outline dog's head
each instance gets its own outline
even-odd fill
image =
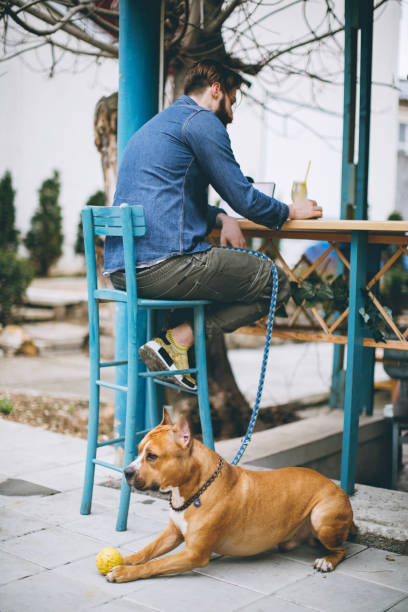
[[[187,463],[191,454],[193,442],[189,426],[184,417],[180,416],[176,424],[172,423],[166,409],[164,409],[162,422],[145,436],[138,446],[138,457],[123,470],[128,484],[140,490],[160,490],[164,492],[181,485],[187,477]]]

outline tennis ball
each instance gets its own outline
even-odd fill
[[[123,560],[121,553],[114,548],[108,547],[101,550],[97,555],[95,560],[97,569],[101,572],[101,574],[105,575],[114,567],[118,565],[122,564]]]

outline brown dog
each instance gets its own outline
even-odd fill
[[[176,425],[172,424],[165,410],[162,422],[140,442],[138,458],[125,469],[126,482],[141,490],[158,489],[172,492],[169,525],[158,538],[139,552],[124,559],[123,564],[112,569],[106,578],[111,582],[125,582],[162,574],[178,573],[207,565],[213,552],[225,555],[247,556],[257,554],[279,544],[280,551],[287,551],[304,542],[315,544],[319,540],[328,550],[328,554],[316,560],[313,566],[320,571],[332,571],[345,556],[344,542],[350,530],[354,529],[352,509],[347,494],[329,479],[308,468],[287,468],[268,471],[254,471],[231,465],[191,436],[187,422],[181,416]],[[151,561],[177,547],[185,539],[186,549],[176,554]]]

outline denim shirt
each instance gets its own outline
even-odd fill
[[[132,136],[125,150],[119,172],[113,206],[124,204],[133,205],[140,204],[144,206],[146,218],[146,235],[135,239],[136,261],[137,265],[154,263],[171,257],[203,251],[212,247],[204,238],[214,226],[217,215],[224,210],[207,204],[207,188],[210,183],[223,199],[242,216],[270,228],[279,229],[288,216],[289,210],[287,205],[256,190],[243,174],[233,154],[228,134],[223,124],[213,112],[201,107],[190,97],[182,95],[169,107],[151,119]],[[105,243],[105,275],[124,268],[122,238],[107,236]]]

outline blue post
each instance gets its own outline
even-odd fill
[[[363,322],[359,312],[363,304],[363,297],[361,290],[366,284],[367,256],[368,251],[367,240],[367,233],[362,231],[353,231],[351,239],[351,258],[349,307],[348,328],[347,363],[344,415],[344,423],[341,470],[341,486],[349,495],[354,492],[358,439],[359,417],[361,410],[364,393],[364,384],[365,378],[364,367]]]
[[[120,0],[119,31],[119,87],[118,110],[118,164],[120,164],[126,145],[133,133],[158,112],[160,69],[160,44],[161,0],[151,0],[147,3],[133,0]],[[115,359],[119,360],[126,359],[127,333],[128,325],[125,305],[118,305],[115,314]],[[125,436],[126,395],[117,391],[115,395],[115,436]],[[127,366],[116,368],[116,384],[127,385]],[[138,406],[145,406],[145,389],[139,384]],[[138,333],[143,334],[147,322],[138,316]]]

